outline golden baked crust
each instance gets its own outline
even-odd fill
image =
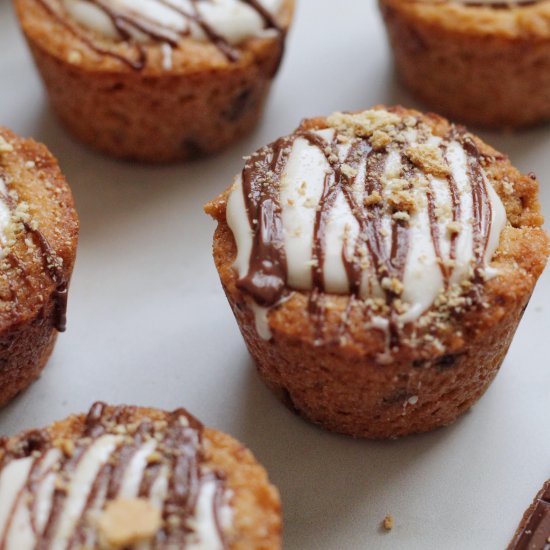
[[[82,71],[134,74],[134,69],[110,56],[99,54],[85,44],[47,11],[38,0],[14,0],[20,22],[25,35],[32,38],[34,44],[60,61],[77,66]],[[188,75],[223,69],[230,71],[249,66],[266,57],[265,50],[277,49],[278,38],[272,37],[253,37],[238,45],[240,56],[236,61],[229,60],[212,42],[204,42],[191,38],[182,38],[172,53],[172,66],[169,75]],[[138,73],[143,77],[166,76],[166,71],[163,67],[163,54],[159,43],[144,44],[148,61]],[[87,31],[92,36],[111,51],[125,57],[133,58],[136,54],[135,47],[129,42],[104,38]],[[295,0],[285,0],[277,19],[283,29],[288,30],[294,12]],[[51,4],[58,8],[61,0],[55,0]]]
[[[269,483],[266,471],[255,459],[251,452],[227,434],[206,427],[203,432],[203,439],[205,455],[205,465],[223,474],[227,487],[232,491],[231,504],[234,511],[234,528],[229,535],[229,549],[234,550],[277,550],[281,548],[281,504],[277,489]],[[46,430],[52,441],[59,439],[73,441],[84,435],[86,414],[72,416],[51,425]],[[128,406],[124,408],[118,424],[130,424],[147,419],[154,421],[166,420],[169,413],[157,409]],[[16,447],[18,441],[23,441],[36,430],[30,430],[8,440],[7,447]],[[105,409],[107,414],[113,413],[115,407],[110,406]]]
[[[435,27],[440,27],[453,32],[472,36],[495,36],[508,39],[519,38],[550,38],[550,0],[540,0],[530,4],[515,7],[511,5],[508,9],[498,9],[480,5],[469,5],[458,0],[383,0],[383,4],[400,10],[410,18],[416,18]]]
[[[326,313],[323,327],[324,341],[319,345],[317,332],[308,311],[310,292],[293,291],[288,300],[270,310],[268,320],[273,339],[267,342],[258,336],[247,299],[236,286],[237,274],[233,266],[236,256],[236,244],[225,217],[228,190],[206,206],[206,212],[219,221],[214,238],[214,259],[225,291],[249,349],[264,380],[278,395],[299,412],[327,428],[356,436],[374,438],[392,437],[429,430],[453,421],[482,395],[496,374],[538,278],[545,266],[549,250],[537,196],[538,183],[533,175],[523,175],[511,165],[509,159],[475,137],[476,145],[487,160],[484,167],[506,209],[509,224],[502,233],[500,243],[491,265],[499,269],[499,276],[484,283],[480,306],[457,314],[440,313],[435,306],[425,315],[433,315],[433,322],[405,327],[405,336],[398,349],[392,352],[390,360],[385,360],[386,336],[379,330],[365,330],[365,309],[363,303],[348,296],[327,294],[323,300]],[[413,115],[432,127],[435,134],[444,136],[450,124],[440,117],[396,107],[388,110],[403,116]],[[304,121],[307,128],[326,128],[325,118]]]
[[[221,150],[252,129],[260,117],[273,78],[278,68],[284,48],[284,37],[254,37],[239,45],[239,59],[231,62],[215,45],[184,38],[172,52],[172,69],[163,69],[163,56],[160,44],[144,44],[148,62],[138,71],[110,56],[99,54],[71,33],[36,0],[15,0],[19,20],[47,89],[54,109],[63,122],[77,138],[94,148],[117,157],[152,162],[164,162],[190,159]],[[135,58],[136,53],[132,44],[102,40],[109,50],[126,57]],[[277,18],[285,34],[289,27],[294,9],[294,0],[286,0]]]
[[[71,192],[54,158],[45,147],[31,140],[19,138],[11,131],[0,127],[0,140],[7,145],[0,154],[0,176],[6,183],[11,196],[13,211],[0,261],[0,405],[4,404],[37,377],[52,351],[63,306],[63,296],[57,296],[61,286],[68,285],[75,261],[79,226]],[[51,249],[45,254],[40,235]],[[58,273],[52,273],[51,264],[56,264]]]
[[[409,89],[432,109],[462,122],[489,127],[510,128],[532,125],[550,119],[550,1],[544,0],[530,5],[500,9],[465,5],[457,1],[423,0],[380,0],[379,3],[386,23],[400,78]]]

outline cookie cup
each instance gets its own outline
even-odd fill
[[[213,254],[223,287],[248,348],[265,383],[291,409],[326,429],[362,438],[382,439],[429,431],[452,423],[483,395],[500,368],[548,255],[548,238],[541,226],[543,222],[537,197],[538,184],[534,175],[523,175],[513,168],[508,159],[475,137],[481,155],[486,159],[485,169],[505,207],[508,221],[491,264],[499,274],[482,284],[476,299],[456,307],[451,296],[443,299],[424,314],[417,322],[404,326],[398,346],[392,344],[387,332],[376,327],[366,302],[349,296],[325,294],[321,301],[324,319],[321,333],[311,314],[312,293],[293,290],[286,300],[268,311],[266,322],[272,337],[267,340],[259,335],[251,299],[237,287],[238,276],[234,266],[237,254],[235,239],[226,219],[228,191],[206,206],[206,210],[218,223],[214,238]],[[435,134],[444,135],[449,129],[448,122],[434,115],[423,116],[423,121],[433,127]],[[309,127],[317,129],[327,126],[323,118],[306,122]],[[393,112],[421,114],[399,108]]]
[[[379,4],[384,17],[399,76],[408,89],[431,109],[460,122],[491,128],[515,128],[533,125],[550,120],[550,2],[543,0],[525,5],[513,4],[506,8],[467,4],[459,1],[445,2],[434,0],[380,0]]]
[[[0,128],[0,177],[10,192],[6,199],[12,214],[2,237],[0,269],[0,405],[4,405],[39,376],[52,352],[58,332],[65,330],[65,311],[69,284],[75,260],[79,226],[71,192],[56,161],[46,147],[31,140],[21,139],[9,130]]]
[[[219,473],[223,478],[226,490],[231,494],[230,503],[232,511],[232,528],[225,534],[227,547],[231,550],[279,550],[281,546],[281,505],[278,491],[269,481],[266,471],[256,460],[250,451],[229,435],[212,429],[201,427],[201,442],[200,457],[201,465],[211,471]],[[34,448],[39,446],[44,439],[65,452],[74,448],[79,440],[86,437],[86,414],[71,416],[55,423],[42,430],[31,430],[5,440],[0,453],[0,464],[6,451],[15,451],[22,457],[32,455]],[[107,405],[104,409],[106,415],[115,418],[118,426],[131,426],[144,422],[163,423],[169,420],[170,413],[158,409],[128,406],[117,407]]]
[[[212,44],[186,38],[172,51],[169,69],[165,67],[166,59],[160,44],[144,45],[147,62],[139,71],[111,56],[99,54],[67,29],[66,23],[55,17],[38,0],[15,0],[21,26],[47,90],[53,109],[70,132],[82,142],[106,154],[124,159],[156,163],[191,159],[220,151],[251,131],[259,120],[273,79],[279,67],[283,55],[285,35],[292,18],[295,0],[286,0],[277,18],[283,30],[283,35],[251,38],[239,46],[239,58],[235,61],[230,60]],[[136,58],[135,46],[127,42],[106,42],[108,50],[129,59]]]

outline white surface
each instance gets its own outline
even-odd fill
[[[0,413],[0,434],[10,434],[85,410],[96,399],[172,408],[184,405],[207,424],[233,434],[253,450],[281,491],[285,510],[285,548],[289,550],[421,549],[500,550],[506,546],[523,512],[550,471],[550,372],[547,347],[550,310],[550,271],[544,274],[501,372],[483,400],[454,426],[425,436],[384,443],[363,442],[325,433],[290,414],[259,382],[220,287],[210,254],[213,223],[202,213],[201,205],[228,185],[241,165],[241,156],[293,129],[302,117],[344,109],[357,110],[380,102],[414,104],[395,84],[383,28],[373,0],[301,0],[282,71],[274,87],[265,118],[256,133],[221,156],[185,167],[149,168],[120,163],[98,156],[73,141],[58,124],[48,107],[37,75],[17,28],[10,3],[0,0],[0,123],[47,143],[58,159],[74,191],[82,223],[79,255],[71,290],[68,327],[41,379]],[[550,216],[549,158],[550,128],[514,135],[484,135],[488,141],[510,155],[520,169],[537,171],[542,180],[542,203]],[[379,526],[386,513],[394,514],[396,525],[392,533],[383,533]]]

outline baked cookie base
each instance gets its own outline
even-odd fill
[[[260,118],[271,84],[271,71],[262,67],[263,63],[187,75],[166,75],[150,78],[132,72],[98,73],[70,64],[53,56],[31,40],[31,48],[37,66],[43,78],[53,109],[63,123],[75,137],[92,148],[117,158],[155,163],[190,160],[222,150],[252,130]],[[264,60],[270,67],[279,53],[274,52],[275,58]]]
[[[294,0],[285,0],[278,17],[282,33],[250,38],[238,47],[239,57],[232,62],[212,44],[184,38],[176,48],[167,53],[159,42],[142,46],[146,61],[142,68],[133,68],[120,59],[134,60],[138,57],[135,45],[129,42],[103,43],[99,37],[87,37],[86,32],[75,27],[67,16],[55,17],[34,0],[16,0],[16,7],[20,23],[48,93],[53,108],[63,123],[76,138],[95,149],[117,158],[154,163],[189,160],[220,151],[251,131],[259,120],[273,79],[278,71],[283,54],[286,35],[294,11]],[[107,53],[94,50],[91,46],[97,39]]]
[[[58,334],[51,319],[45,318],[41,313],[33,319],[19,326],[0,335],[0,408],[26,388],[39,377],[53,351]]]
[[[427,432],[452,423],[475,404],[486,391],[500,369],[528,301],[518,302],[499,323],[486,333],[447,354],[434,355],[428,359],[420,360],[403,356],[387,364],[379,362],[371,355],[346,355],[333,344],[315,345],[297,335],[293,338],[274,331],[272,341],[263,340],[256,331],[254,318],[246,303],[230,288],[225,287],[225,291],[246,343],[263,381],[287,407],[298,414],[328,430],[360,438],[375,439],[386,439]]]
[[[412,5],[402,0],[380,0],[380,5],[385,19],[399,77],[408,89],[431,109],[456,121],[487,128],[506,129],[530,126],[550,120],[550,37],[540,37],[527,33],[521,36],[508,36],[503,32],[481,32],[475,26],[459,21],[454,29],[435,18],[421,17]],[[434,5],[431,10],[445,9]]]

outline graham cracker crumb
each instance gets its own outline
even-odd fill
[[[390,134],[381,130],[374,131],[370,142],[373,148],[376,150],[382,149],[388,145],[392,142],[392,138]]]
[[[383,200],[381,195],[376,191],[364,198],[364,202],[363,200],[365,206],[369,206],[379,204]]]
[[[404,212],[413,213],[417,210],[417,205],[416,201],[414,197],[410,192],[402,190],[403,191],[394,191],[388,198],[389,203],[396,211],[400,211]]]
[[[461,229],[461,224],[458,222],[452,222],[447,225],[447,230],[450,236],[453,236],[460,233]]]
[[[425,144],[416,144],[407,148],[405,153],[412,163],[426,172],[438,177],[446,177],[449,173],[449,168],[447,164],[444,160],[440,150],[437,147]]]
[[[69,439],[59,439],[54,442],[54,445],[62,451],[65,456],[69,458],[73,456],[75,448],[74,442]]]
[[[158,464],[162,462],[162,455],[157,451],[153,451],[147,458],[147,463],[150,464]]]
[[[358,174],[358,170],[347,164],[342,164],[341,169],[342,173],[348,178],[350,179],[354,179],[357,175]]]
[[[12,145],[2,136],[0,136],[0,153],[12,152],[14,149]]]
[[[68,55],[68,59],[69,63],[73,64],[77,64],[81,62],[82,60],[82,55],[79,51],[75,50],[71,50]]]
[[[98,520],[98,530],[102,547],[106,549],[120,549],[151,540],[161,526],[161,512],[148,501],[143,499],[135,499],[129,500],[120,498],[108,503]]]
[[[367,110],[359,113],[353,114],[337,112],[327,118],[329,126],[346,135],[352,135],[360,137],[370,137],[378,130],[387,129],[400,123],[400,117],[394,114],[384,110]]]
[[[404,285],[400,280],[396,278],[384,277],[381,282],[381,285],[384,290],[388,290],[392,292],[397,295],[403,294],[404,289]]]
[[[383,526],[386,531],[390,531],[393,529],[394,525],[394,520],[393,515],[389,514],[384,518],[383,522]]]

